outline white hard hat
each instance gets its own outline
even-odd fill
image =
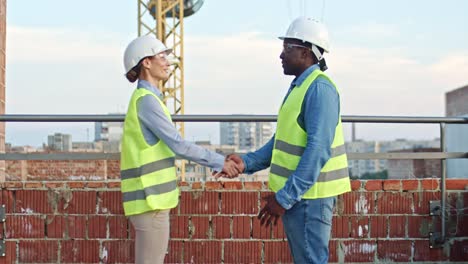
[[[329,52],[329,37],[328,32],[325,26],[320,22],[312,18],[302,17],[298,17],[291,23],[284,36],[280,36],[279,39],[283,40],[286,38],[296,39],[311,43],[312,44],[323,49],[325,52]],[[320,56],[316,56],[319,58]]]
[[[124,61],[125,73],[127,73],[134,67],[144,58],[149,56],[153,56],[160,53],[164,52],[168,53],[172,52],[172,49],[168,48],[159,40],[153,35],[146,35],[137,38],[132,41],[127,47],[124,53]]]

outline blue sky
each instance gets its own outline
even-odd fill
[[[467,1],[352,1],[306,0],[246,1],[205,0],[204,6],[194,15],[185,19],[185,105],[187,114],[275,114],[292,78],[282,74],[279,58],[282,43],[275,37],[283,34],[291,20],[300,15],[322,18],[329,29],[332,41],[332,47],[327,61],[330,67],[328,74],[333,77],[341,90],[343,115],[385,115],[444,116],[444,93],[468,84],[468,32]],[[137,1],[84,0],[77,2],[50,0],[24,2],[9,0],[7,4],[7,87],[6,112],[30,114],[103,114],[125,110],[133,87],[123,78],[122,53],[127,43],[137,35]],[[73,140],[93,139],[93,124],[7,124],[7,143],[37,145],[45,141],[47,133],[58,132],[73,133]],[[358,125],[358,137],[366,139],[433,138],[438,136],[438,126],[404,125]],[[219,136],[216,124],[187,124],[187,139],[218,141]]]

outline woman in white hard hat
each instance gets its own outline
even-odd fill
[[[124,63],[127,79],[131,82],[139,81],[137,86],[130,101],[125,119],[121,155],[121,188],[125,215],[128,216],[135,229],[136,234],[135,249],[135,263],[163,263],[167,249],[169,236],[169,209],[176,207],[178,203],[179,192],[176,179],[175,155],[191,160],[220,172],[233,176],[239,173],[233,162],[227,160],[221,155],[184,140],[173,125],[170,113],[162,100],[162,94],[158,87],[158,83],[168,79],[170,66],[167,56],[171,51],[160,41],[153,36],[147,35],[135,39],[126,48],[124,56]]]

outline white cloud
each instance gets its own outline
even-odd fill
[[[40,63],[56,62],[86,61],[90,59],[103,59],[110,58],[121,53],[122,48],[119,43],[120,39],[111,33],[105,32],[80,31],[72,28],[33,28],[17,26],[8,26],[7,33],[7,42],[8,62],[14,63],[19,62],[42,62]]]

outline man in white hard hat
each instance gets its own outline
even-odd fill
[[[262,225],[268,226],[272,223],[276,224],[281,215],[294,263],[327,263],[329,254],[328,246],[330,237],[333,211],[336,201],[336,196],[351,190],[340,113],[340,97],[335,85],[323,72],[327,68],[323,57],[324,53],[329,51],[329,41],[327,31],[323,24],[311,18],[299,17],[292,22],[285,35],[280,37],[283,42],[283,48],[280,57],[285,75],[292,75],[296,77],[292,82],[278,114],[276,133],[268,143],[258,150],[242,156],[231,155],[227,158],[236,161],[243,172],[252,173],[270,167],[269,182],[268,186],[275,193],[265,198],[266,204],[261,210],[258,216]]]
[[[127,47],[124,54],[124,64],[127,79],[132,83],[138,80],[138,84],[131,97],[124,123],[121,156],[121,187],[124,212],[129,218],[135,230],[135,263],[163,263],[167,249],[169,236],[169,211],[178,205],[179,193],[175,164],[175,155],[188,159],[230,175],[239,174],[234,163],[225,160],[224,156],[201,147],[183,139],[173,124],[170,113],[163,101],[162,94],[158,85],[162,81],[168,80],[169,74],[169,65],[168,56],[171,51],[160,41],[151,35],[135,38]]]

